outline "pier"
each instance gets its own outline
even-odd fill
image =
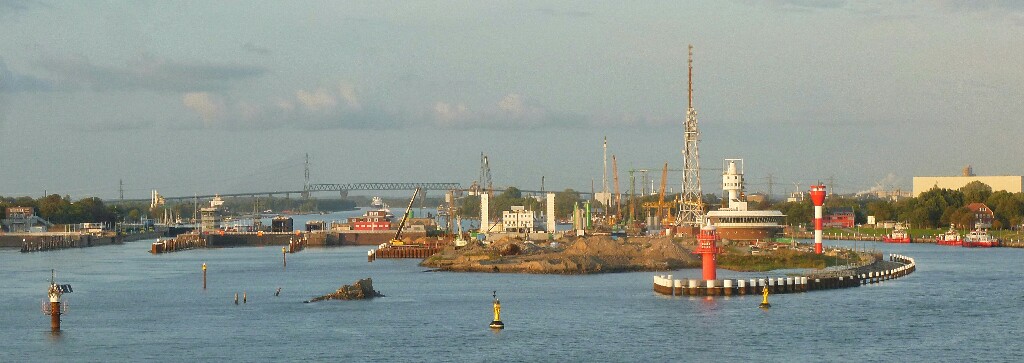
[[[409,258],[424,259],[440,251],[444,247],[439,244],[415,245],[407,245],[397,246],[386,243],[378,246],[378,248],[368,251],[368,262],[372,262],[378,258],[384,258],[388,259],[395,258]]]
[[[837,271],[814,273],[804,276],[771,277],[748,279],[703,280],[695,279],[676,279],[671,275],[662,275],[654,276],[653,291],[662,295],[679,296],[712,296],[757,295],[766,287],[771,294],[795,293],[821,290],[847,288],[877,283],[906,276],[916,271],[916,263],[913,258],[892,253],[886,261],[878,261],[861,267]]]

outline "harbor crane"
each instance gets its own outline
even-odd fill
[[[663,225],[669,225],[674,223],[674,219],[671,215],[671,208],[678,203],[676,202],[665,202],[665,191],[667,182],[668,170],[669,172],[667,161],[663,168],[658,202],[647,202],[643,204],[644,209],[656,209],[656,218]],[[669,213],[666,215],[666,210]]]
[[[403,230],[406,224],[413,205],[417,197],[420,192],[420,188],[417,187],[414,191],[413,195],[408,204],[401,221],[397,229],[395,236],[391,241],[391,245],[404,245],[404,242],[400,238]]]

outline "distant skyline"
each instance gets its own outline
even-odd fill
[[[686,48],[693,43],[695,104],[702,134],[700,149],[704,193],[722,194],[720,169],[724,158],[745,158],[748,192],[764,192],[771,174],[776,196],[832,179],[838,192],[850,193],[878,187],[910,191],[912,176],[958,175],[969,164],[978,175],[1022,175],[1024,95],[1024,1],[922,1],[901,2],[820,0],[690,2],[487,1],[107,2],[0,0],[0,109],[0,196],[40,196],[44,193],[115,199],[122,179],[126,198],[146,198],[153,188],[168,196],[302,189],[304,154],[310,154],[312,183],[393,182],[459,182],[466,186],[478,177],[480,152],[488,154],[495,185],[538,189],[543,175],[547,190],[602,188],[602,137],[618,161],[620,188],[629,191],[629,169],[650,168],[655,179],[664,161],[681,170],[687,81]],[[674,173],[669,186],[678,192],[681,175]]]

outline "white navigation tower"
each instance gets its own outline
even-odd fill
[[[702,199],[702,190],[699,172],[699,160],[698,151],[699,133],[697,115],[693,105],[693,84],[692,80],[693,46],[689,44],[688,51],[688,108],[684,128],[684,147],[682,151],[684,158],[684,173],[682,185],[682,197],[677,225],[684,227],[683,231],[692,234],[702,226],[704,215],[704,207]]]

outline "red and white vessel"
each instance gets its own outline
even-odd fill
[[[369,210],[362,216],[349,218],[348,222],[352,231],[393,231],[392,227],[392,223],[394,216],[390,211],[387,205],[378,197],[374,197],[371,204],[374,209]]]
[[[901,224],[896,224],[896,225],[891,233],[883,238],[883,241],[887,243],[911,243],[911,238],[905,227]]]
[[[964,247],[997,247],[1000,245],[1000,241],[996,238],[988,234],[986,229],[978,228],[970,232],[963,238],[962,245]]]
[[[963,238],[951,223],[949,230],[943,234],[936,236],[936,245],[958,246],[962,246]]]

